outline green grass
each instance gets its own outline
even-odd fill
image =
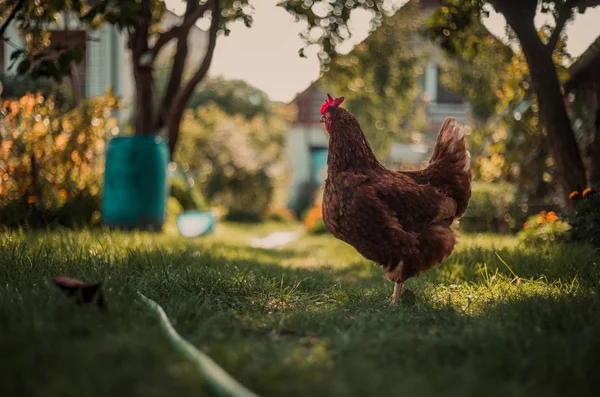
[[[385,280],[381,270],[373,267],[351,248],[329,236],[307,236],[280,250],[254,249],[247,245],[245,235],[262,236],[273,230],[272,225],[242,228],[224,224],[213,237],[189,240],[163,235],[95,232],[0,233],[0,396],[106,396],[110,395],[183,396],[208,395],[203,379],[172,349],[154,317],[135,294],[138,290],[163,306],[179,333],[208,355],[245,386],[262,396],[534,396],[597,396],[600,391],[600,259],[597,253],[584,246],[519,247],[513,238],[496,236],[464,236],[454,254],[440,267],[408,282],[409,291],[397,308],[386,304],[394,286]],[[105,314],[89,306],[76,307],[50,282],[53,275],[66,275],[91,281],[104,279],[109,311]]]

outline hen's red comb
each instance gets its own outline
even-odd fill
[[[320,111],[321,114],[325,114],[324,113],[328,107],[333,106],[338,106],[344,101],[344,97],[341,97],[333,99],[330,94],[327,94],[327,99],[322,105]]]

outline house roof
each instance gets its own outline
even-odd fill
[[[565,85],[565,92],[569,92],[575,89],[582,88],[592,88],[593,86],[590,81],[600,82],[600,35],[577,60],[570,66],[569,71],[571,76]]]

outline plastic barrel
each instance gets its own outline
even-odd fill
[[[168,189],[167,169],[169,160],[168,147],[164,139],[153,136],[137,136],[116,137],[110,140],[106,154],[104,185],[102,201],[102,213],[103,223],[112,228],[154,230],[161,230],[164,222]]]

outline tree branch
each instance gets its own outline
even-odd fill
[[[169,105],[173,98],[181,87],[181,82],[182,80],[188,53],[187,35],[178,38],[177,47],[173,62],[171,69],[171,73],[164,93],[160,104],[158,108],[157,117],[155,123],[156,129],[158,130],[166,124],[169,110]]]
[[[173,27],[167,31],[160,34],[151,51],[154,60],[156,58],[160,51],[167,43],[176,38],[187,36],[189,30],[193,27],[197,20],[201,18],[209,8],[209,4],[208,2],[194,10],[191,6],[192,2],[188,2],[188,7],[187,7],[183,22],[179,25]]]
[[[555,48],[566,23],[573,14],[573,8],[578,4],[579,0],[566,0],[559,12],[558,18],[556,22],[556,26],[547,44],[546,44],[550,51],[553,51]]]
[[[178,94],[172,102],[169,111],[170,122],[169,129],[169,140],[172,153],[178,138],[179,126],[185,107],[197,85],[206,75],[212,62],[213,57],[216,44],[217,36],[221,23],[220,6],[218,0],[209,0],[207,4],[210,4],[212,21],[209,31],[209,40],[205,56],[199,68],[185,86]]]
[[[158,108],[158,113],[155,122],[155,127],[158,131],[166,124],[169,110],[169,106],[172,100],[180,89],[188,53],[187,39],[191,28],[199,15],[203,15],[209,8],[208,2],[201,7],[198,7],[197,0],[188,0],[184,17],[184,22],[180,25],[169,31],[178,30],[177,47],[174,57],[170,76],[160,104]],[[164,45],[168,41],[163,41]],[[153,52],[158,47],[154,47]],[[155,56],[159,53],[156,51]]]
[[[209,40],[205,57],[197,71],[184,88],[175,102],[179,101],[180,102],[186,103],[193,92],[196,86],[205,76],[211,64],[214,53],[214,50],[216,45],[217,33],[220,27],[220,8],[218,0],[212,0],[212,19],[209,34]]]
[[[11,12],[8,17],[0,27],[0,37],[2,37],[4,33],[12,21],[16,16],[17,14],[24,5],[25,4],[25,0],[19,0],[19,1],[15,6]]]
[[[129,39],[128,43],[133,55],[133,59],[136,64],[140,61],[140,57],[148,50],[148,37],[152,16],[152,6],[150,0],[141,0],[141,15],[140,22],[129,35]]]

